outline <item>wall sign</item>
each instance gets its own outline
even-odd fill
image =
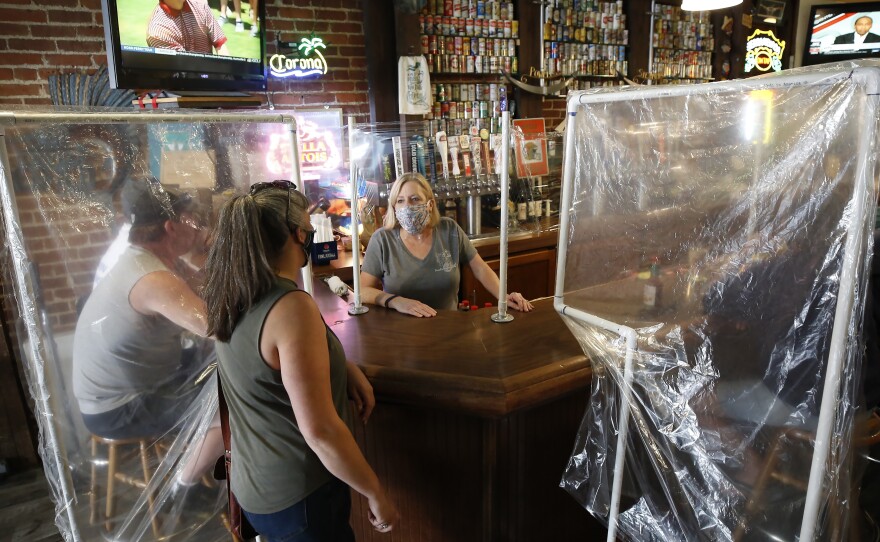
[[[337,108],[301,109],[293,111],[297,126],[297,138],[299,143],[301,167],[305,179],[318,178],[321,174],[339,169],[343,164],[343,152],[342,109]],[[275,175],[288,175],[291,167],[290,154],[290,136],[288,131],[280,131],[270,134],[265,164],[268,171]]]
[[[767,72],[771,69],[777,72],[782,70],[782,57],[785,46],[785,42],[778,39],[774,34],[772,30],[756,30],[748,39],[746,45],[745,74],[755,69],[763,72]]]
[[[275,54],[270,57],[268,64],[271,75],[282,78],[292,77],[301,78],[316,75],[323,75],[327,73],[328,67],[326,60],[319,49],[327,49],[322,38],[312,37],[310,38],[302,38],[296,49],[299,56],[294,57],[283,54]]]

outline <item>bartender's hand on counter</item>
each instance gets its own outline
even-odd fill
[[[366,377],[358,366],[350,361],[347,361],[348,389],[348,396],[355,404],[358,413],[363,423],[366,424],[375,405],[375,401],[373,389]]]
[[[401,313],[408,314],[418,317],[431,317],[436,316],[437,311],[431,307],[425,304],[413,299],[397,296],[392,299],[388,304],[388,308],[391,308]]]
[[[368,499],[369,507],[369,519],[375,530],[382,533],[389,532],[395,527],[399,520],[399,512],[386,494],[383,492],[376,497]]]
[[[510,292],[507,297],[508,306],[519,311],[528,312],[534,309],[533,305],[518,292]]]

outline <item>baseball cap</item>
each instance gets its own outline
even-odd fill
[[[152,178],[146,179],[128,179],[123,189],[122,197],[123,211],[127,220],[134,226],[154,224],[177,218],[179,214],[188,210],[193,206],[192,197],[187,193],[162,186],[157,179]]]

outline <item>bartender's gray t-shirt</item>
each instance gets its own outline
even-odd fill
[[[432,248],[424,260],[417,259],[406,247],[400,236],[400,228],[377,230],[371,238],[365,254],[362,270],[382,280],[384,291],[420,301],[438,310],[453,310],[457,307],[461,265],[466,264],[478,254],[461,227],[451,219],[444,217],[434,229]]]

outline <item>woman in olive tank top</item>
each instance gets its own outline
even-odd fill
[[[255,184],[248,195],[235,196],[222,207],[214,241],[206,266],[207,276],[203,292],[207,307],[209,332],[216,337],[220,376],[229,412],[233,465],[230,486],[251,524],[267,541],[354,541],[350,525],[350,486],[368,499],[370,521],[378,532],[392,531],[399,514],[357,446],[346,422],[349,417],[348,398],[354,399],[362,421],[366,422],[374,405],[373,390],[358,366],[346,361],[341,344],[323,320],[315,302],[293,282],[309,256],[313,233],[307,214],[308,200],[286,181]]]

